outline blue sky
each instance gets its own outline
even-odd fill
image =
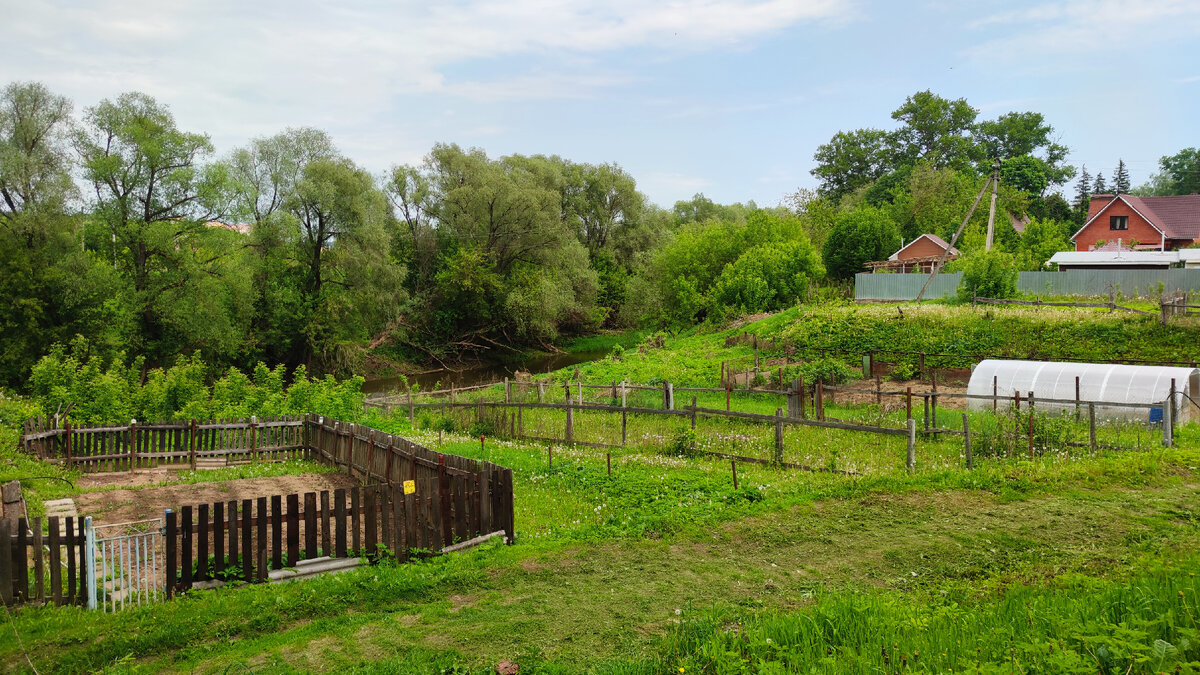
[[[0,0],[0,81],[37,80],[74,99],[78,111],[127,90],[141,90],[170,105],[183,129],[210,133],[219,154],[289,126],[315,126],[330,132],[343,152],[376,173],[398,163],[418,163],[436,141],[480,147],[492,154],[557,154],[577,161],[618,163],[629,171],[652,200],[666,207],[699,191],[720,202],[753,201],[770,206],[798,187],[814,187],[812,154],[837,131],[868,126],[892,128],[890,113],[911,93],[928,88],[945,97],[967,99],[985,120],[1013,110],[1042,112],[1072,152],[1069,161],[1110,177],[1119,158],[1124,158],[1137,185],[1156,169],[1158,157],[1200,144],[1200,0],[1022,2],[933,0],[909,3],[856,0],[614,0],[607,2],[548,0],[413,2],[52,2]]]

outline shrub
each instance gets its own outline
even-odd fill
[[[847,382],[857,371],[838,360],[829,358],[821,358],[804,363],[797,368],[797,374],[804,378],[806,385],[815,385],[818,381],[824,385],[837,385]]]
[[[958,288],[958,297],[965,302],[971,301],[974,296],[999,299],[1015,297],[1017,293],[1018,266],[1012,256],[1000,251],[994,250],[974,253],[956,262],[958,268],[964,272]]]

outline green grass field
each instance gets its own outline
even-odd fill
[[[0,645],[0,670],[31,672],[25,653],[40,672],[240,672],[494,673],[500,660],[517,662],[521,673],[859,673],[863,672],[1112,673],[1200,672],[1200,586],[1193,575],[1200,562],[1200,428],[1180,427],[1175,448],[1162,448],[1153,429],[1131,425],[1105,432],[1141,440],[1128,450],[980,454],[974,470],[965,469],[960,438],[919,439],[916,471],[904,470],[905,439],[806,427],[788,428],[786,459],[859,472],[852,476],[739,464],[736,490],[729,463],[691,450],[687,418],[633,418],[629,447],[612,449],[555,445],[550,467],[547,445],[499,438],[444,431],[438,412],[419,413],[415,429],[400,408],[391,417],[372,412],[362,421],[439,450],[495,462],[514,469],[516,541],[406,565],[380,565],[297,583],[195,592],[175,601],[109,615],[71,608],[26,608],[15,611]],[[725,348],[723,334],[692,334],[669,340],[664,347],[584,366],[585,379],[709,383],[713,365],[746,347]],[[730,420],[701,419],[694,440],[698,448],[770,456],[774,429]],[[840,405],[828,413],[898,426],[904,413]],[[579,433],[612,438],[612,415],[579,413]],[[526,431],[561,424],[556,412],[524,418]],[[763,332],[793,330],[795,315],[765,319]],[[780,403],[763,396],[743,404],[772,412]]]

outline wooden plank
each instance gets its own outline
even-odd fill
[[[335,552],[334,556],[338,558],[343,558],[347,557],[346,489],[342,488],[334,490],[335,540]],[[348,447],[348,459],[351,448]]]
[[[399,525],[403,522],[403,489],[402,485],[398,485],[392,488],[392,518],[395,525],[392,532],[393,537],[389,544],[396,556],[397,560],[406,560],[407,558],[404,542],[404,528]]]
[[[48,535],[49,557],[48,563],[50,576],[51,596],[55,605],[63,605],[63,591],[61,575],[61,554],[60,517],[53,516],[48,518]]]
[[[469,533],[469,517],[467,507],[467,499],[466,480],[459,478],[451,482],[453,502],[454,541],[464,541],[470,538]]]
[[[75,518],[68,515],[65,519],[65,540],[67,556],[67,577],[63,595],[65,604],[75,604],[77,584],[76,579],[76,565],[77,561],[75,539]]]
[[[248,583],[253,582],[253,567],[252,528],[250,521],[253,511],[253,501],[249,499],[243,499],[241,505],[241,520],[240,524],[241,536],[241,549],[242,579]]]
[[[213,505],[213,531],[212,535],[214,560],[213,567],[213,576],[218,579],[222,578],[226,566],[225,549],[225,532],[226,528],[225,515],[225,503],[216,501]]]
[[[272,518],[271,527],[271,560],[273,569],[282,569],[283,565],[283,531],[282,495],[272,495],[270,501]]]
[[[305,555],[306,559],[313,559],[318,557],[317,542],[316,492],[309,492],[304,495],[305,551]]]
[[[7,607],[13,605],[15,601],[14,594],[15,583],[13,565],[13,552],[12,548],[14,544],[11,531],[12,523],[11,519],[0,518],[0,603]]]
[[[17,538],[13,566],[13,573],[16,584],[14,591],[14,599],[19,603],[27,603],[30,599],[29,582],[28,543],[28,531],[27,520],[21,516],[17,521]]]
[[[268,500],[266,496],[257,497],[256,512],[259,517],[257,523],[255,558],[256,568],[256,579],[261,582],[265,580],[268,574],[267,565],[268,531],[267,533],[268,521],[266,517]]]
[[[33,518],[33,548],[35,583],[35,594],[34,598],[39,602],[45,602],[44,576],[45,572],[43,549],[42,517],[38,516]]]
[[[240,561],[239,558],[238,543],[239,539],[238,524],[239,520],[238,513],[237,502],[231,499],[227,504],[227,512],[226,516],[228,520],[227,534],[228,538],[229,558],[228,566],[231,572],[238,567]]]
[[[365,490],[365,515],[364,513],[366,555],[371,558],[375,557],[377,553],[377,513],[376,488],[370,487]]]
[[[414,542],[417,530],[416,525],[417,521],[416,506],[417,500],[415,494],[403,494],[404,508],[404,517],[402,521],[404,532],[404,539],[405,549],[403,553],[405,561],[411,557],[411,549],[420,545]],[[396,527],[402,527],[399,522]]]
[[[193,510],[191,506],[182,506],[180,515],[181,545],[181,585],[184,590],[192,589],[193,582]]]
[[[320,491],[321,519],[321,533],[322,555],[327,556],[332,556],[332,547],[330,525],[330,496],[328,491]]]
[[[294,568],[297,564],[299,560],[299,494],[294,493],[287,495],[287,567]]]
[[[360,488],[356,486],[350,489],[351,517],[351,551],[352,555],[357,556],[361,555],[361,523],[360,512],[361,508],[360,499]]]
[[[204,581],[210,578],[209,567],[209,539],[210,535],[209,528],[209,504],[200,504],[198,508],[197,539],[197,565],[196,580]]]
[[[380,513],[381,535],[379,543],[386,548],[390,548],[391,544],[391,539],[390,537],[393,527],[400,527],[399,523],[393,523],[390,507],[392,493],[391,486],[389,483],[387,487],[377,486],[377,496],[379,503]]]

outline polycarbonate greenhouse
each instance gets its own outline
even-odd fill
[[[999,396],[1011,397],[1018,392],[1024,397],[1033,392],[1038,410],[1052,412],[1074,410],[1076,397],[1076,377],[1079,384],[1079,399],[1085,403],[1096,402],[1096,414],[1104,418],[1148,421],[1161,421],[1163,412],[1162,405],[1169,397],[1173,379],[1176,387],[1177,423],[1185,422],[1200,413],[1193,401],[1200,401],[1200,370],[1189,367],[1179,367],[1003,360],[988,360],[981,361],[973,370],[968,386],[967,394],[992,396],[994,387]],[[970,410],[992,409],[992,400],[968,399]],[[1121,404],[1149,404],[1155,407],[1126,407]]]

